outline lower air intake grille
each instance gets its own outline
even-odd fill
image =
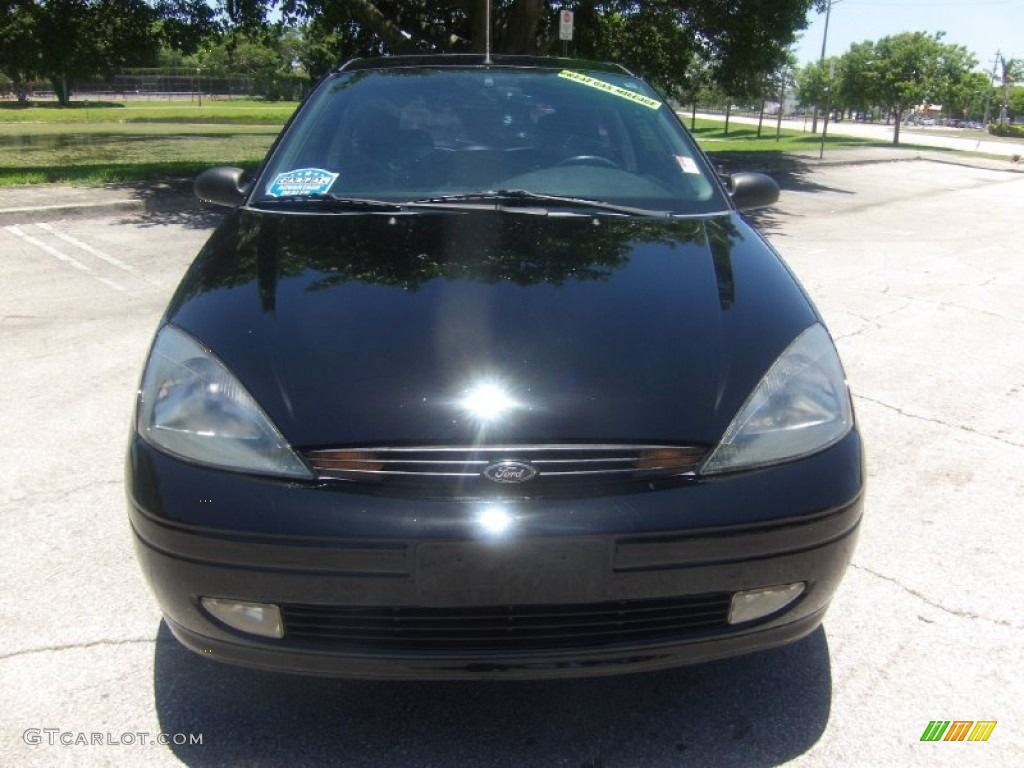
[[[342,650],[520,651],[607,646],[621,644],[638,645],[687,637],[702,631],[726,627],[731,596],[728,592],[692,596],[586,604],[449,608],[330,606],[287,604],[282,606],[286,639],[328,643]]]

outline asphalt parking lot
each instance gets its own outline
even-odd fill
[[[577,681],[530,683],[375,683],[299,678],[222,666],[181,649],[165,628],[133,557],[120,477],[134,392],[146,348],[175,283],[218,219],[216,212],[157,207],[148,212],[53,218],[43,215],[0,225],[0,413],[5,430],[0,468],[0,692],[0,765],[175,765],[504,766],[851,765],[1024,765],[1024,568],[1022,564],[1024,475],[1024,174],[926,161],[843,166],[795,162],[779,167],[783,198],[756,218],[819,304],[843,355],[869,452],[867,516],[854,562],[822,628],[789,648],[667,672]],[[921,742],[932,720],[998,722],[987,742]]]

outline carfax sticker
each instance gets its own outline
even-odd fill
[[[280,173],[268,187],[266,193],[271,196],[277,197],[297,195],[313,195],[326,193],[340,174],[316,168],[303,168]]]
[[[590,87],[598,89],[652,109],[657,109],[661,106],[661,102],[626,89],[580,73],[568,70],[564,70],[559,73],[559,76]]]

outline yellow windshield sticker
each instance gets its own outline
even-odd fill
[[[661,106],[661,102],[655,99],[644,96],[629,90],[577,72],[566,70],[559,72],[559,76],[590,87],[598,89],[652,109],[657,109]]]

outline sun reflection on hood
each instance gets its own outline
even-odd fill
[[[459,407],[473,419],[484,424],[498,421],[514,410],[525,406],[511,396],[507,389],[500,383],[494,380],[483,380],[471,387],[459,401]]]

